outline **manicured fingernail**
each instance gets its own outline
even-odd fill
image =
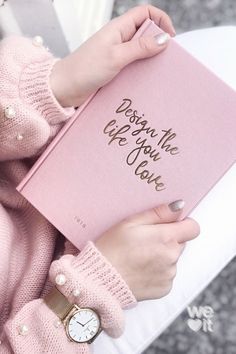
[[[167,33],[163,33],[159,34],[155,36],[154,36],[156,43],[160,46],[164,45],[165,44],[169,41],[170,37],[171,36]]]
[[[177,200],[173,202],[168,205],[171,210],[171,211],[175,212],[180,210],[184,208],[185,202],[182,200]]]

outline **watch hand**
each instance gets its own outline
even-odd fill
[[[90,320],[86,322],[83,326],[87,325],[93,318],[90,319]]]
[[[75,321],[78,323],[82,326],[84,327],[84,324],[80,323],[79,321]]]

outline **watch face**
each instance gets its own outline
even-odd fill
[[[70,319],[68,322],[67,327],[67,332],[70,338],[74,341],[82,343],[82,342],[86,342],[92,339],[97,333],[99,329],[100,325],[100,321],[98,315],[91,309],[79,309]]]

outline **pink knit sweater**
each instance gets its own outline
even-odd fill
[[[49,76],[56,59],[41,45],[40,40],[34,40],[18,37],[10,37],[0,42],[0,242],[1,246],[0,269],[0,353],[41,353],[90,353],[90,346],[69,341],[63,326],[55,326],[57,317],[47,306],[42,299],[50,290],[55,283],[55,276],[62,273],[66,276],[66,283],[60,286],[60,291],[66,295],[70,302],[75,303],[82,307],[94,307],[100,315],[103,329],[112,337],[120,336],[124,328],[123,308],[135,305],[136,300],[124,281],[113,267],[100,253],[92,242],[88,242],[84,249],[80,252],[71,244],[33,207],[16,191],[15,186],[20,182],[34,162],[57,133],[74,112],[73,108],[63,109],[54,98],[49,85]],[[80,289],[80,294],[77,298],[73,294],[74,289]]]

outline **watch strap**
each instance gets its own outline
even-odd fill
[[[53,287],[53,288],[44,298],[44,300],[48,307],[63,321],[74,307],[74,305],[70,303],[64,295],[55,287]]]

